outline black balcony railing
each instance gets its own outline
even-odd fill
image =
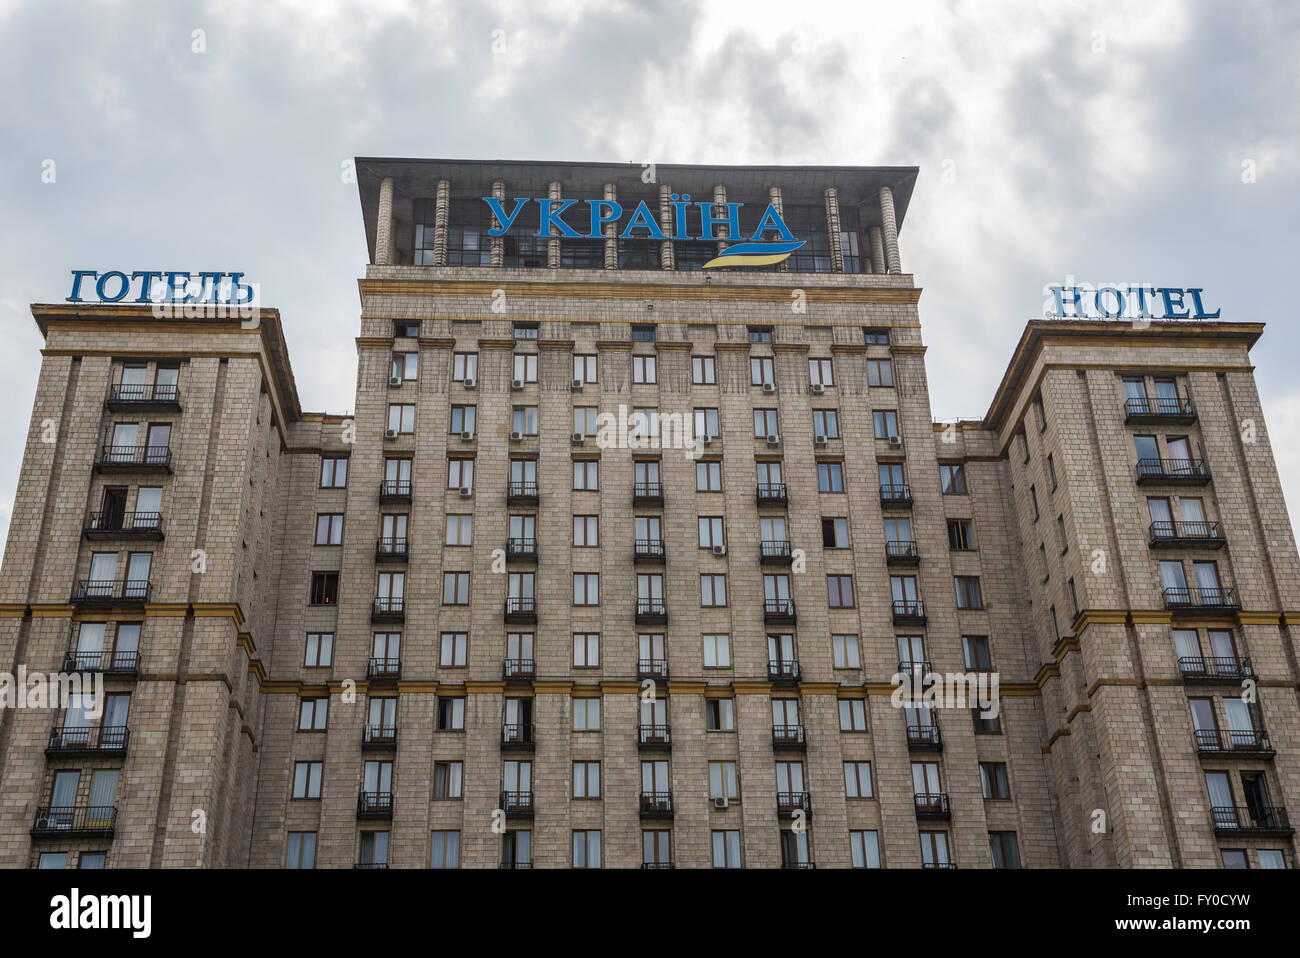
[[[118,537],[163,538],[161,512],[127,512],[115,510],[89,512],[83,531],[84,538],[91,539]]]
[[[535,744],[533,727],[531,723],[506,723],[502,725],[501,745],[503,749],[515,748],[526,749],[532,749]]]
[[[88,837],[107,837],[114,833],[117,811],[115,806],[71,805],[38,807],[35,821],[30,833],[33,837],[57,836],[63,838]]]
[[[764,612],[765,620],[770,623],[793,623],[796,619],[796,611],[794,601],[790,599],[764,599]]]
[[[153,469],[171,471],[171,451],[169,446],[125,445],[109,445],[102,446],[101,452],[96,464],[101,470],[120,469]]]
[[[503,668],[503,678],[507,680],[521,680],[528,681],[536,678],[536,668],[534,659],[506,659]]]
[[[935,869],[952,870],[957,869],[957,864],[950,862],[923,862],[921,866],[925,869]]]
[[[779,748],[796,748],[801,749],[806,748],[806,741],[804,725],[777,725],[773,727],[773,746]]]
[[[1205,484],[1210,480],[1210,474],[1202,460],[1191,458],[1182,459],[1140,458],[1137,464],[1137,482],[1142,483],[1157,482],[1191,484]]]
[[[507,540],[506,555],[508,559],[516,560],[520,559],[529,560],[536,560],[538,556],[537,539],[526,537],[512,537]]]
[[[777,799],[778,814],[784,816],[792,815],[797,810],[802,810],[806,817],[811,817],[811,801],[809,792],[777,792]]]
[[[400,620],[404,618],[405,608],[404,597],[378,596],[373,600],[372,615],[372,621],[381,620]]]
[[[1176,546],[1212,548],[1220,548],[1227,542],[1219,522],[1170,520],[1153,522],[1149,528],[1149,542],[1153,547]]]
[[[1164,588],[1164,601],[1167,609],[1195,608],[1214,608],[1235,609],[1240,607],[1234,588],[1226,587],[1196,588]]]
[[[363,738],[362,742],[363,748],[390,748],[396,746],[397,731],[396,727],[391,725],[377,725],[367,723],[363,728]]]
[[[390,867],[387,862],[359,862],[354,865],[354,869],[361,870],[386,870]]]
[[[1198,751],[1203,754],[1221,754],[1225,753],[1246,754],[1256,757],[1262,756],[1271,757],[1275,754],[1266,732],[1260,730],[1210,729],[1195,729],[1195,738]]]
[[[502,862],[498,868],[502,870],[529,870],[533,867],[531,862]]]
[[[507,622],[523,622],[528,623],[537,621],[537,606],[535,597],[512,596],[505,599],[504,606],[504,617]]]
[[[124,726],[66,726],[53,729],[46,750],[46,756],[54,757],[123,755],[127,750],[130,730]]]
[[[638,679],[645,679],[649,678],[659,680],[666,680],[668,676],[668,663],[666,659],[658,658],[644,658],[638,660]]]
[[[663,599],[657,598],[638,597],[635,612],[635,617],[637,622],[653,623],[666,621],[667,616],[666,609]]]
[[[113,383],[109,388],[106,403],[110,409],[121,409],[150,406],[179,408],[179,392],[177,384],[141,384]]]
[[[760,545],[760,560],[765,563],[787,565],[792,562],[792,550],[791,543],[787,540],[761,540]]]
[[[816,869],[816,863],[808,861],[799,861],[783,860],[781,863],[781,869]]]
[[[662,563],[665,559],[665,550],[664,541],[658,538],[636,539],[634,546],[634,560],[638,562],[645,562]]]
[[[1293,834],[1286,808],[1278,806],[1213,806],[1211,810],[1214,830],[1217,834],[1227,835],[1289,836]]]
[[[522,503],[527,502],[536,502],[538,498],[538,484],[534,481],[517,480],[509,482],[507,489],[507,497],[509,501]]]
[[[643,791],[640,795],[640,816],[645,817],[673,817],[673,804],[671,792],[647,792]]]
[[[357,818],[388,818],[392,817],[393,793],[389,791],[368,791],[364,790],[359,793],[357,808]]]
[[[1195,421],[1197,417],[1190,399],[1186,397],[1135,397],[1126,399],[1124,404],[1125,422],[1132,423],[1174,422],[1188,424]]]
[[[786,483],[758,483],[756,489],[756,500],[759,505],[788,505],[788,495]]]
[[[519,791],[503,790],[500,795],[500,808],[508,815],[532,816],[534,812],[533,792],[529,791]]]
[[[1187,681],[1224,681],[1236,683],[1243,679],[1255,677],[1250,657],[1239,658],[1235,657],[1201,657],[1180,657],[1178,661],[1183,678]]]
[[[367,678],[374,681],[395,681],[401,677],[401,661],[399,657],[373,657],[368,660]]]
[[[674,868],[673,861],[662,861],[660,862],[644,862],[640,865],[643,870],[670,870]]]
[[[376,559],[398,559],[403,560],[408,558],[408,540],[404,537],[381,537],[377,540],[376,549]]]
[[[105,674],[126,676],[139,674],[139,651],[134,649],[112,650],[99,650],[93,651],[70,649],[65,654],[63,668],[63,672],[100,672]]]
[[[901,660],[898,665],[898,671],[901,675],[910,676],[914,679],[916,679],[933,672],[930,661],[914,660]]]
[[[775,682],[795,682],[800,680],[801,676],[800,663],[796,660],[783,659],[779,660],[768,660],[768,680]]]
[[[380,482],[379,496],[381,500],[392,501],[410,501],[412,493],[412,484],[410,480],[394,479],[385,479]]]
[[[886,540],[885,549],[887,563],[893,565],[915,565],[919,560],[919,555],[917,543],[911,540]]]
[[[942,741],[939,726],[931,724],[926,725],[908,725],[906,729],[908,747],[912,749],[942,749]]]
[[[646,747],[671,747],[670,727],[666,724],[643,724],[638,724],[638,745]]]
[[[899,506],[910,507],[914,503],[909,483],[895,483],[893,484],[882,484],[880,488],[880,501],[883,506]]]
[[[937,792],[933,793],[927,792],[920,793],[914,793],[914,803],[917,818],[941,818],[946,819],[952,817],[947,793]]]
[[[152,583],[146,579],[122,579],[114,580],[82,579],[75,582],[71,601],[79,603],[146,602],[151,599]]]
[[[926,618],[923,601],[914,599],[908,600],[893,600],[892,605],[892,613],[895,623],[904,622],[924,623]]]
[[[662,505],[664,500],[662,484],[658,482],[638,482],[634,484],[633,505]]]

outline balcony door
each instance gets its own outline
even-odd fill
[[[123,595],[129,598],[143,598],[147,596],[152,557],[152,553],[131,553],[128,560],[126,582]]]
[[[385,573],[378,574],[378,583],[377,594],[380,600],[380,606],[382,611],[395,610],[401,610],[403,606],[405,573]]]
[[[932,867],[949,864],[947,834],[944,832],[920,832],[923,865]]]
[[[385,467],[385,480],[390,483],[405,484],[410,483],[412,461],[408,459],[387,459]]]
[[[790,581],[788,575],[781,574],[779,575],[764,575],[764,588],[765,600],[769,603],[777,602],[783,606],[790,601]]]
[[[760,539],[764,542],[787,542],[786,525],[786,520],[782,517],[762,517],[760,521]]]
[[[1232,747],[1248,748],[1256,745],[1255,727],[1249,705],[1238,696],[1225,696],[1223,700],[1227,721],[1229,735]]]
[[[1176,654],[1181,666],[1195,668],[1199,667],[1202,654],[1200,646],[1198,632],[1193,629],[1174,629],[1173,633]],[[1192,662],[1182,662],[1186,659],[1196,660]]]
[[[795,699],[772,699],[773,728],[794,727],[800,725],[799,708],[799,701]]]
[[[805,791],[803,762],[776,762],[778,792],[800,795]]]
[[[108,461],[127,462],[133,462],[139,435],[139,425],[135,423],[115,423],[113,428],[110,454],[105,457]]]
[[[666,796],[670,790],[668,774],[668,762],[665,760],[641,761],[642,787],[643,793]]]
[[[1215,562],[1194,562],[1193,567],[1197,585],[1200,592],[1201,601],[1205,604],[1219,604],[1226,600],[1221,587]]]
[[[655,605],[663,602],[663,578],[661,574],[637,574],[637,599],[642,603],[646,600],[651,600],[650,604]]]
[[[391,514],[382,516],[382,527],[381,536],[386,546],[392,549],[397,549],[399,545],[404,545],[407,537],[407,530],[408,516],[404,514]]]
[[[1197,698],[1190,701],[1196,743],[1199,747],[1218,748],[1219,742],[1217,723],[1214,713],[1212,700],[1205,698]]]
[[[794,638],[793,634],[768,634],[769,662],[778,665],[784,665],[795,662]]]
[[[519,599],[526,600],[525,606],[534,598],[535,573],[508,573],[508,598],[515,600]]]
[[[1247,810],[1251,824],[1257,827],[1277,827],[1267,785],[1263,774],[1256,772],[1241,772],[1241,779]]]
[[[505,727],[502,741],[513,742],[523,742],[528,741],[532,712],[532,700],[527,698],[510,698],[505,700]]]
[[[891,576],[891,593],[894,601],[908,603],[909,607],[918,601],[917,579],[913,576]]]
[[[76,652],[77,664],[82,667],[99,668],[103,660],[104,644],[106,629],[106,623],[81,623],[78,634]]]
[[[510,867],[530,866],[531,862],[531,831],[525,830],[521,831],[507,831],[503,837],[503,864]]]
[[[1215,825],[1219,827],[1238,827],[1234,808],[1235,804],[1228,773],[1221,771],[1206,771],[1205,778],[1212,808],[1217,810],[1222,809],[1226,811],[1214,811],[1214,817]]]
[[[809,863],[808,844],[808,835],[806,831],[781,830],[781,850],[782,864],[786,866],[800,865]]]
[[[391,761],[372,761],[365,761],[363,775],[363,790],[373,796],[379,793],[391,796],[393,765]],[[382,799],[375,797],[372,801],[372,806],[381,807],[387,803]]]
[[[372,658],[378,660],[381,665],[386,665],[390,660],[395,664],[400,658],[400,633],[374,633],[372,647]]]
[[[115,635],[112,663],[115,668],[134,668],[138,663],[139,642],[141,625],[137,623],[119,623]]]
[[[666,662],[666,640],[665,635],[660,633],[650,634],[639,634],[639,654],[640,662],[647,664],[650,668],[655,668],[654,663]]]
[[[177,389],[179,373],[179,366],[158,366],[155,373],[154,395],[156,399],[175,399],[177,395]]]
[[[171,424],[151,424],[148,429],[147,440],[146,461],[151,463],[166,462],[169,450],[171,430]]]
[[[1202,500],[1195,498],[1182,498],[1179,502],[1182,520],[1189,527],[1187,534],[1205,536],[1208,532],[1204,527],[1206,517]]]
[[[1160,571],[1162,584],[1166,591],[1172,591],[1175,601],[1184,598],[1187,594],[1187,584],[1184,567],[1181,561],[1171,561],[1167,560],[1160,563]]]
[[[81,772],[73,770],[55,772],[52,791],[50,820],[53,825],[60,828],[71,828]]]
[[[126,508],[127,494],[127,489],[123,487],[110,487],[104,489],[101,504],[101,511],[95,527],[100,529],[111,530],[120,530],[123,526]]]
[[[1139,378],[1123,380],[1124,391],[1127,410],[1134,412],[1146,412],[1147,404],[1147,396],[1144,379]]]
[[[912,762],[912,775],[915,794],[933,794],[941,792],[938,762]]]
[[[117,748],[124,747],[130,699],[130,693],[114,693],[105,696],[105,705],[101,725],[100,747]]]
[[[532,485],[535,489],[537,461],[532,459],[512,459],[510,465],[510,480],[512,485],[522,483]]]
[[[1154,535],[1162,537],[1167,536],[1171,537],[1175,534],[1169,500],[1165,498],[1149,498],[1147,502],[1149,515],[1152,523]]]
[[[107,827],[112,824],[119,770],[96,770],[92,772],[90,803],[86,821],[88,827],[95,828]]]
[[[640,699],[640,723],[644,726],[658,726],[662,727],[667,725],[666,708],[667,702],[665,697],[657,697],[653,699]]]
[[[507,643],[506,658],[511,661],[531,663],[533,659],[533,649],[534,637],[533,633],[509,633],[507,637]]]
[[[536,540],[536,517],[532,515],[510,515],[509,520],[509,539],[514,540],[527,540],[526,545]]]
[[[144,364],[124,365],[122,371],[121,386],[118,393],[121,398],[131,400],[139,400],[144,398],[147,368]]]
[[[658,865],[665,866],[671,864],[670,843],[670,832],[665,830],[658,831],[643,831],[643,864],[653,866]]]
[[[393,696],[370,698],[369,703],[368,725],[372,736],[380,737],[384,730],[395,730],[395,714],[397,699]]]
[[[363,832],[361,836],[360,853],[360,863],[364,866],[374,867],[378,866],[387,867],[388,842],[389,834],[386,830],[377,832]]]
[[[915,668],[923,667],[925,660],[924,636],[897,636],[897,642],[901,669],[906,670],[910,667]]]
[[[504,766],[504,791],[511,793],[521,793],[526,795],[531,792],[531,761],[505,761]]]
[[[1209,630],[1208,635],[1210,643],[1212,656],[1216,658],[1235,661],[1237,654],[1233,640],[1232,632],[1227,630]]]

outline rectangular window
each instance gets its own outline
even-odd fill
[[[578,491],[594,491],[598,489],[598,460],[573,460],[573,490]]]
[[[839,699],[838,703],[840,726],[840,730],[846,732],[863,732],[867,731],[865,703],[864,699]]]
[[[961,551],[974,549],[973,528],[971,520],[963,519],[949,519],[947,524],[950,549]]]
[[[957,601],[957,608],[962,609],[979,609],[983,608],[979,577],[975,576],[954,576]]]
[[[446,525],[445,546],[472,546],[472,534],[473,516],[468,514],[449,514],[446,518]]]
[[[1017,841],[1015,832],[989,832],[993,868],[1000,868],[1017,869],[1021,867]]]
[[[573,868],[593,869],[601,867],[601,830],[574,830],[573,835]]]
[[[312,572],[310,600],[311,604],[316,605],[337,604],[338,598],[338,572]]]
[[[413,322],[397,321],[394,325],[394,338],[418,338],[419,334],[420,326],[419,322]]]
[[[820,359],[810,358],[808,361],[810,384],[830,387],[834,387],[833,364],[832,359],[826,358]]]
[[[992,671],[989,641],[987,636],[963,636],[962,638],[965,666],[968,671]]]
[[[465,712],[465,699],[457,698],[439,697],[438,702],[438,730],[443,731],[462,731],[466,728],[464,724]]]
[[[983,799],[1010,799],[1007,771],[1005,763],[983,762],[979,765]]]
[[[599,666],[599,633],[573,633],[573,666],[580,668],[595,668]]]
[[[815,436],[823,436],[828,439],[839,438],[838,423],[838,415],[836,410],[813,410],[813,430]]]
[[[443,572],[443,605],[469,605],[470,572]]]
[[[459,434],[466,433],[471,435],[475,432],[476,424],[476,405],[452,405],[451,409],[449,427],[449,434]]]
[[[761,386],[768,385],[774,385],[774,360],[770,357],[755,357],[750,359],[751,373],[751,385]]]
[[[453,353],[453,381],[460,382],[470,381],[474,383],[477,379],[477,367],[478,353],[461,353]]]
[[[818,484],[819,492],[832,492],[839,493],[844,491],[842,469],[842,462],[828,462],[818,461],[817,466]]]
[[[779,435],[777,409],[755,409],[753,413],[754,427],[754,438],[761,438]]]
[[[304,667],[330,667],[332,663],[332,649],[334,637],[333,633],[307,633]]]
[[[855,606],[853,583],[852,576],[846,575],[827,575],[828,603],[831,608],[851,608]]]
[[[599,573],[573,573],[573,605],[578,606],[594,606],[599,604]]]
[[[434,766],[434,785],[433,798],[438,799],[453,800],[462,798],[463,774],[463,763],[459,761],[437,761]]]
[[[573,529],[573,546],[592,548],[599,546],[598,525],[598,516],[592,515],[576,515],[572,517]]]
[[[868,345],[889,345],[889,332],[887,328],[863,328],[864,342]]]
[[[448,831],[432,831],[431,836],[431,860],[430,867],[434,869],[454,869],[459,867],[460,832],[455,830]]]
[[[697,491],[706,492],[721,492],[721,463],[716,461],[701,461],[696,463]]]
[[[388,430],[400,434],[412,434],[414,430],[415,404],[388,404]]]
[[[633,383],[638,384],[655,384],[657,380],[656,355],[633,355]]]
[[[573,700],[573,731],[595,731],[600,729],[601,698],[578,698]]]
[[[878,833],[874,830],[852,830],[850,834],[850,840],[851,860],[853,868],[880,868]]]
[[[843,763],[847,798],[873,798],[871,776],[871,763],[866,761],[852,761]]]
[[[700,579],[701,605],[705,607],[722,607],[727,605],[726,580],[725,574],[701,574]]]
[[[719,412],[717,408],[706,408],[696,407],[694,411],[694,432],[696,436],[717,439],[720,435],[720,425]]]
[[[537,436],[539,431],[539,410],[537,406],[515,406],[512,410],[512,432],[519,433],[525,436]]]
[[[1057,488],[1058,482],[1054,464],[1053,454],[1049,454],[1046,459],[1049,474],[1050,490],[1054,492]]]
[[[844,549],[849,547],[849,541],[847,527],[847,518],[822,518],[821,523],[823,548]]]
[[[323,762],[317,761],[295,762],[295,768],[293,790],[293,799],[320,799],[323,770]]]
[[[414,351],[393,352],[390,373],[391,378],[407,381],[412,381],[417,378],[419,353]]]
[[[513,354],[513,382],[524,383],[537,383],[537,354],[532,352],[527,354]]]
[[[964,468],[964,464],[940,464],[941,492],[946,495],[967,495],[967,489]]]
[[[329,699],[325,697],[305,698],[300,700],[300,714],[298,727],[299,731],[324,731],[327,726],[327,719]]]
[[[600,761],[574,761],[573,766],[573,797],[581,799],[597,799],[601,797],[600,784]]]
[[[516,340],[537,340],[539,337],[539,328],[538,324],[530,323],[515,323],[513,329],[513,335]]]
[[[734,714],[734,700],[728,698],[724,699],[706,699],[706,707],[707,729],[711,731],[734,731],[735,727]]]
[[[465,667],[467,663],[467,654],[468,632],[442,632],[440,639],[440,665],[444,667]]]
[[[652,325],[640,324],[631,326],[631,339],[635,342],[655,342],[655,327]]]
[[[876,439],[886,439],[895,438],[899,436],[896,410],[875,410],[873,414],[874,435]]]
[[[598,429],[598,406],[578,406],[573,408],[573,423],[572,432],[587,437],[593,437],[597,435]]]
[[[322,463],[320,484],[322,488],[346,488],[348,457],[322,457]]]
[[[867,359],[868,386],[883,387],[893,387],[892,361],[888,359]]]
[[[713,854],[713,868],[741,868],[740,845],[740,830],[713,830],[712,834]]]
[[[317,514],[315,545],[341,545],[342,539],[343,514]]]
[[[748,341],[751,343],[771,343],[773,340],[773,332],[771,327],[749,327],[748,332]]]
[[[704,668],[731,668],[729,634],[704,634],[703,639]]]
[[[475,459],[471,458],[449,458],[448,463],[448,479],[447,488],[452,489],[472,489],[473,485]]]
[[[574,355],[573,360],[573,379],[584,384],[598,382],[598,364],[596,355]]]
[[[317,832],[289,832],[287,837],[286,858],[285,869],[314,869]]]
[[[834,668],[844,669],[848,668],[855,669],[860,667],[858,635],[838,634],[832,635],[833,657]]]
[[[736,763],[731,761],[709,761],[710,793],[710,798],[727,798],[736,801],[739,797]]]
[[[715,365],[715,356],[692,356],[692,363],[693,384],[716,384]]]
[[[704,549],[725,545],[725,540],[723,534],[723,516],[702,516],[697,518],[699,547]]]
[[[1033,516],[1033,521],[1038,521],[1040,514],[1039,505],[1035,486],[1031,484],[1030,489],[1031,501]]]

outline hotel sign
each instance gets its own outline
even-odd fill
[[[1155,287],[1151,285],[1119,286],[1047,286],[1050,297],[1044,304],[1045,312],[1056,318],[1197,320],[1220,318],[1221,310],[1208,311],[1202,301],[1203,288]]]
[[[133,303],[177,303],[233,305],[252,304],[256,299],[254,285],[243,283],[243,272],[208,271],[195,273],[168,270],[127,272],[118,270],[99,271],[74,269],[71,292],[66,301],[76,303],[90,301],[109,303],[121,302],[134,293]]]

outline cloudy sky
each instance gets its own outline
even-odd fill
[[[0,531],[8,525],[42,346],[27,304],[64,300],[73,268],[236,269],[260,283],[264,302],[280,307],[304,407],[341,413],[352,408],[359,304],[356,283],[367,259],[356,188],[340,174],[347,158],[358,155],[703,163],[917,165],[922,169],[901,238],[904,269],[917,275],[935,418],[981,417],[1025,321],[1041,312],[1044,284],[1065,280],[1201,287],[1226,318],[1270,323],[1254,355],[1270,432],[1295,516],[1300,482],[1300,382],[1289,367],[1300,353],[1292,276],[1300,197],[1300,3],[1211,0],[1082,3],[768,0],[447,2],[223,0],[219,3],[0,0],[0,316],[7,338],[0,369]]]

